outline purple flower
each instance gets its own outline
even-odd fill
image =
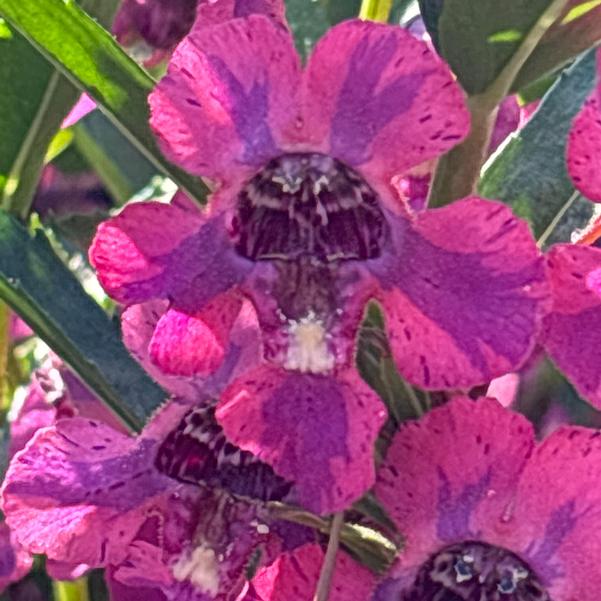
[[[601,525],[599,471],[601,452],[601,439],[598,431],[577,427],[562,427],[537,446],[530,423],[523,417],[507,410],[491,399],[457,398],[445,406],[434,410],[419,421],[404,425],[394,439],[379,473],[375,492],[405,537],[405,546],[388,579],[374,597],[374,601],[428,601],[445,598],[494,598],[495,591],[504,593],[508,599],[533,599],[561,601],[593,601],[597,599],[601,570],[597,560],[599,547],[597,532]]]
[[[526,225],[500,204],[470,197],[442,209],[412,213],[399,200],[392,180],[412,167],[445,152],[465,136],[469,120],[462,93],[445,64],[422,43],[400,28],[353,20],[335,27],[320,41],[303,71],[287,29],[263,15],[252,15],[207,28],[197,25],[175,51],[167,74],[150,97],[153,127],[167,156],[191,172],[212,179],[217,186],[205,213],[181,202],[134,204],[100,227],[90,254],[104,288],[126,306],[162,299],[170,301],[155,330],[150,351],[156,365],[172,375],[208,372],[216,366],[198,351],[227,347],[227,329],[234,318],[237,296],[250,298],[260,316],[265,364],[232,384],[224,393],[215,415],[232,442],[269,462],[280,475],[298,485],[302,503],[319,513],[343,509],[373,483],[373,445],[385,414],[380,400],[353,372],[355,335],[367,301],[373,297],[384,307],[393,355],[403,375],[412,383],[430,389],[471,387],[518,367],[531,352],[546,293],[543,263]],[[364,474],[355,484],[346,474]]]
[[[444,406],[434,410],[418,421],[405,423],[394,438],[379,472],[374,492],[395,523],[403,537],[403,546],[395,564],[380,582],[373,597],[374,577],[340,553],[335,572],[333,599],[360,601],[431,601],[463,599],[504,599],[552,601],[596,601],[601,570],[598,562],[601,490],[600,484],[601,436],[595,429],[563,426],[538,445],[531,424],[522,416],[507,410],[490,398],[470,399],[457,397]],[[251,584],[253,594],[244,601],[311,601],[323,555],[319,547],[307,545],[283,555],[271,565],[261,569]]]

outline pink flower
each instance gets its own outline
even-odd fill
[[[58,408],[36,420],[37,429],[27,444],[12,458],[2,489],[2,510],[16,542],[29,553],[46,553],[52,572],[62,578],[75,576],[92,567],[107,567],[115,601],[155,595],[159,599],[198,601],[213,599],[230,601],[246,590],[245,567],[254,556],[267,563],[288,547],[290,536],[280,535],[281,527],[262,507],[241,499],[294,500],[292,486],[247,452],[241,451],[226,441],[221,428],[215,422],[210,399],[239,368],[246,369],[257,353],[257,327],[248,308],[244,306],[232,332],[231,356],[226,357],[222,369],[202,385],[200,379],[190,380],[187,389],[180,380],[165,378],[160,383],[189,397],[176,398],[159,411],[137,438],[102,419],[92,418],[89,405],[74,407],[62,386],[48,386],[58,378],[52,377],[36,386],[28,404],[30,418],[38,416],[39,403],[51,407],[42,395],[50,395]],[[137,336],[142,337],[150,303],[127,316],[129,325],[138,320]],[[32,421],[19,416],[20,447]],[[308,539],[304,531],[291,538],[301,544]],[[185,435],[185,444],[174,447],[174,438]],[[127,337],[129,344],[140,339]]]
[[[527,227],[503,205],[473,197],[444,208],[413,214],[400,202],[391,181],[401,173],[448,150],[467,134],[468,116],[461,91],[447,67],[426,46],[401,28],[351,20],[332,29],[318,44],[303,71],[291,37],[280,22],[257,14],[209,27],[196,26],[175,51],[167,74],[150,98],[153,126],[166,155],[189,171],[214,180],[216,188],[205,213],[183,202],[134,204],[101,226],[89,255],[107,292],[127,306],[165,298],[170,304],[158,321],[149,350],[153,362],[170,374],[210,373],[220,362],[241,295],[252,300],[261,322],[265,363],[231,384],[223,393],[215,415],[231,441],[265,461],[300,490],[302,504],[318,512],[331,512],[347,506],[374,483],[373,444],[385,415],[380,399],[359,379],[353,365],[355,335],[367,300],[374,297],[384,307],[393,355],[403,375],[413,384],[430,389],[470,387],[517,368],[531,352],[546,293],[542,261]]]
[[[601,80],[587,100],[584,106],[573,122],[568,142],[567,153],[567,164],[569,173],[577,189],[590,200],[597,202],[601,202]],[[601,55],[597,52],[597,70],[598,78],[601,73]]]
[[[596,601],[600,578],[598,530],[601,526],[599,473],[601,464],[601,437],[597,431],[579,427],[562,427],[537,446],[530,422],[521,416],[504,409],[494,400],[457,398],[418,421],[404,425],[394,439],[379,473],[375,492],[405,538],[405,546],[389,577],[381,586],[373,601],[432,601],[436,599],[493,598],[501,592],[509,599],[535,599],[559,601]]]

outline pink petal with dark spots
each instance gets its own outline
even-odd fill
[[[514,495],[517,480],[534,446],[533,430],[526,418],[505,409],[494,400],[484,398],[474,401],[460,396],[441,408],[435,409],[418,421],[406,423],[395,436],[386,458],[379,471],[375,492],[405,538],[405,546],[395,569],[398,576],[408,584],[412,582],[416,571],[433,554],[448,544],[469,540],[480,540],[483,527],[488,528],[497,521]]]
[[[259,601],[312,601],[324,559],[324,552],[318,544],[307,544],[291,552],[283,554],[269,566],[259,570],[252,582],[254,596],[250,598]],[[375,586],[376,576],[367,569],[354,561],[343,551],[337,554],[329,601],[368,601]]]
[[[521,476],[512,510],[508,510],[501,528],[492,526],[490,537],[493,543],[503,545],[520,554],[546,585],[551,599],[561,601],[597,601],[599,597],[601,542],[598,534],[601,528],[601,470],[601,432],[591,429],[575,427],[562,427],[551,435],[538,447]]]
[[[358,498],[374,483],[373,453],[375,440],[385,419],[384,407],[379,399],[351,367],[332,376],[297,373],[266,365],[242,376],[224,391],[217,409],[217,418],[227,436],[233,443],[271,465],[278,474],[294,483],[301,505],[319,513],[330,513],[341,510]]]
[[[533,350],[542,317],[546,309],[548,292],[543,261],[526,223],[518,218],[503,204],[473,197],[458,201],[443,208],[418,213],[413,220],[398,218],[392,229],[394,251],[368,266],[382,287],[376,296],[385,309],[387,329],[394,357],[401,372],[410,382],[427,389],[464,388],[485,383],[522,365]]]
[[[237,19],[212,27],[202,27],[201,22],[177,48],[170,63],[168,72],[149,98],[151,109],[151,123],[164,153],[173,161],[192,173],[230,182],[262,165],[280,153],[283,131],[292,127],[297,114],[296,94],[299,86],[300,71],[299,60],[289,34],[268,18],[260,15],[252,15],[245,19]]]
[[[308,63],[302,97],[304,118],[308,137],[315,145],[350,165],[357,166],[377,179],[389,181],[392,177],[428,159],[440,155],[461,141],[469,131],[469,117],[462,92],[448,68],[425,44],[401,28],[371,22],[354,20],[343,23],[331,29],[317,45]]]
[[[145,437],[133,439],[97,422],[80,418],[60,420],[55,426],[39,430],[24,450],[16,455],[10,465],[3,486],[3,509],[8,524],[16,533],[22,545],[33,553],[45,553],[53,560],[98,566],[117,561],[123,556],[126,547],[144,519],[144,507],[147,502],[172,486],[172,482],[153,470],[153,451],[156,441]]]
[[[599,368],[601,364],[601,249],[576,245],[562,244],[553,247],[548,254],[547,264],[553,299],[552,312],[544,319],[543,343],[552,359],[572,382],[583,397],[587,399],[597,407],[601,409],[601,372]]]
[[[225,227],[223,215],[208,219],[199,211],[195,213],[179,206],[152,202],[130,204],[117,216],[100,225],[90,250],[90,259],[105,290],[116,300],[125,304],[139,303],[157,298],[170,298],[180,308],[191,311],[199,310],[204,303],[235,285],[249,267],[248,263],[233,254]]]
[[[598,94],[594,92],[587,100],[584,106],[573,122],[568,141],[567,152],[567,163],[568,171],[576,188],[589,199],[597,202],[601,202],[601,106]]]

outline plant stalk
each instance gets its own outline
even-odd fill
[[[387,23],[388,21],[392,7],[392,0],[362,0],[359,16],[360,19]]]
[[[334,515],[331,524],[328,544],[324,558],[314,598],[314,601],[328,601],[331,586],[335,570],[336,558],[340,543],[340,537],[342,528],[344,521],[344,512],[339,512]]]
[[[546,32],[561,15],[569,0],[554,0],[542,14],[524,38],[514,54],[499,74],[486,90],[469,98],[468,103],[471,119],[471,131],[466,139],[439,160],[430,191],[428,202],[430,208],[441,207],[455,200],[474,194],[489,143],[499,104],[508,95],[515,80],[523,66]]]

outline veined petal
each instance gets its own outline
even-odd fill
[[[515,494],[517,480],[534,446],[533,429],[525,418],[504,408],[494,400],[483,398],[476,401],[459,396],[441,408],[433,410],[420,420],[404,424],[394,438],[386,458],[379,471],[375,493],[405,537],[405,546],[395,571],[409,585],[420,566],[433,554],[446,545],[467,540],[480,540],[483,528],[492,529]]]
[[[233,254],[227,234],[224,215],[204,219],[202,212],[193,213],[178,206],[152,202],[130,204],[117,216],[100,225],[90,250],[90,259],[105,290],[116,300],[125,304],[139,303],[157,298],[171,298],[177,307],[192,311],[199,310],[203,304],[235,285],[252,265]]]
[[[444,152],[459,142],[469,131],[469,117],[462,92],[448,68],[426,45],[402,28],[356,20],[343,23],[331,29],[316,46],[307,66],[302,95],[303,113],[308,137],[317,147],[343,161],[380,180],[390,181],[391,177]]]
[[[458,201],[441,209],[429,210],[417,214],[414,220],[398,219],[393,228],[394,253],[373,264],[370,269],[382,287],[376,296],[385,309],[387,327],[394,357],[403,375],[412,382],[427,389],[462,388],[484,383],[519,367],[533,350],[540,323],[546,308],[548,292],[543,261],[526,223],[515,217],[506,205],[473,197]]]
[[[177,48],[170,63],[168,73],[150,96],[151,124],[166,155],[190,172],[228,182],[254,170],[278,154],[283,132],[294,124],[298,111],[295,97],[299,86],[300,70],[299,61],[290,36],[285,30],[263,15],[252,15],[245,19],[237,19],[212,27],[202,27],[201,22]]]
[[[373,456],[375,440],[385,419],[384,405],[351,367],[332,376],[288,372],[274,366],[266,365],[242,376],[225,390],[218,405],[216,415],[227,436],[233,443],[271,465],[278,474],[293,482],[301,504],[318,513],[331,513],[345,508],[372,486],[375,477]]]
[[[582,395],[597,407],[601,409],[601,372],[599,368],[601,364],[601,249],[576,245],[562,244],[554,246],[549,252],[547,263],[552,292],[553,304],[552,311],[545,317],[542,337],[544,345],[551,357],[572,382]]]

